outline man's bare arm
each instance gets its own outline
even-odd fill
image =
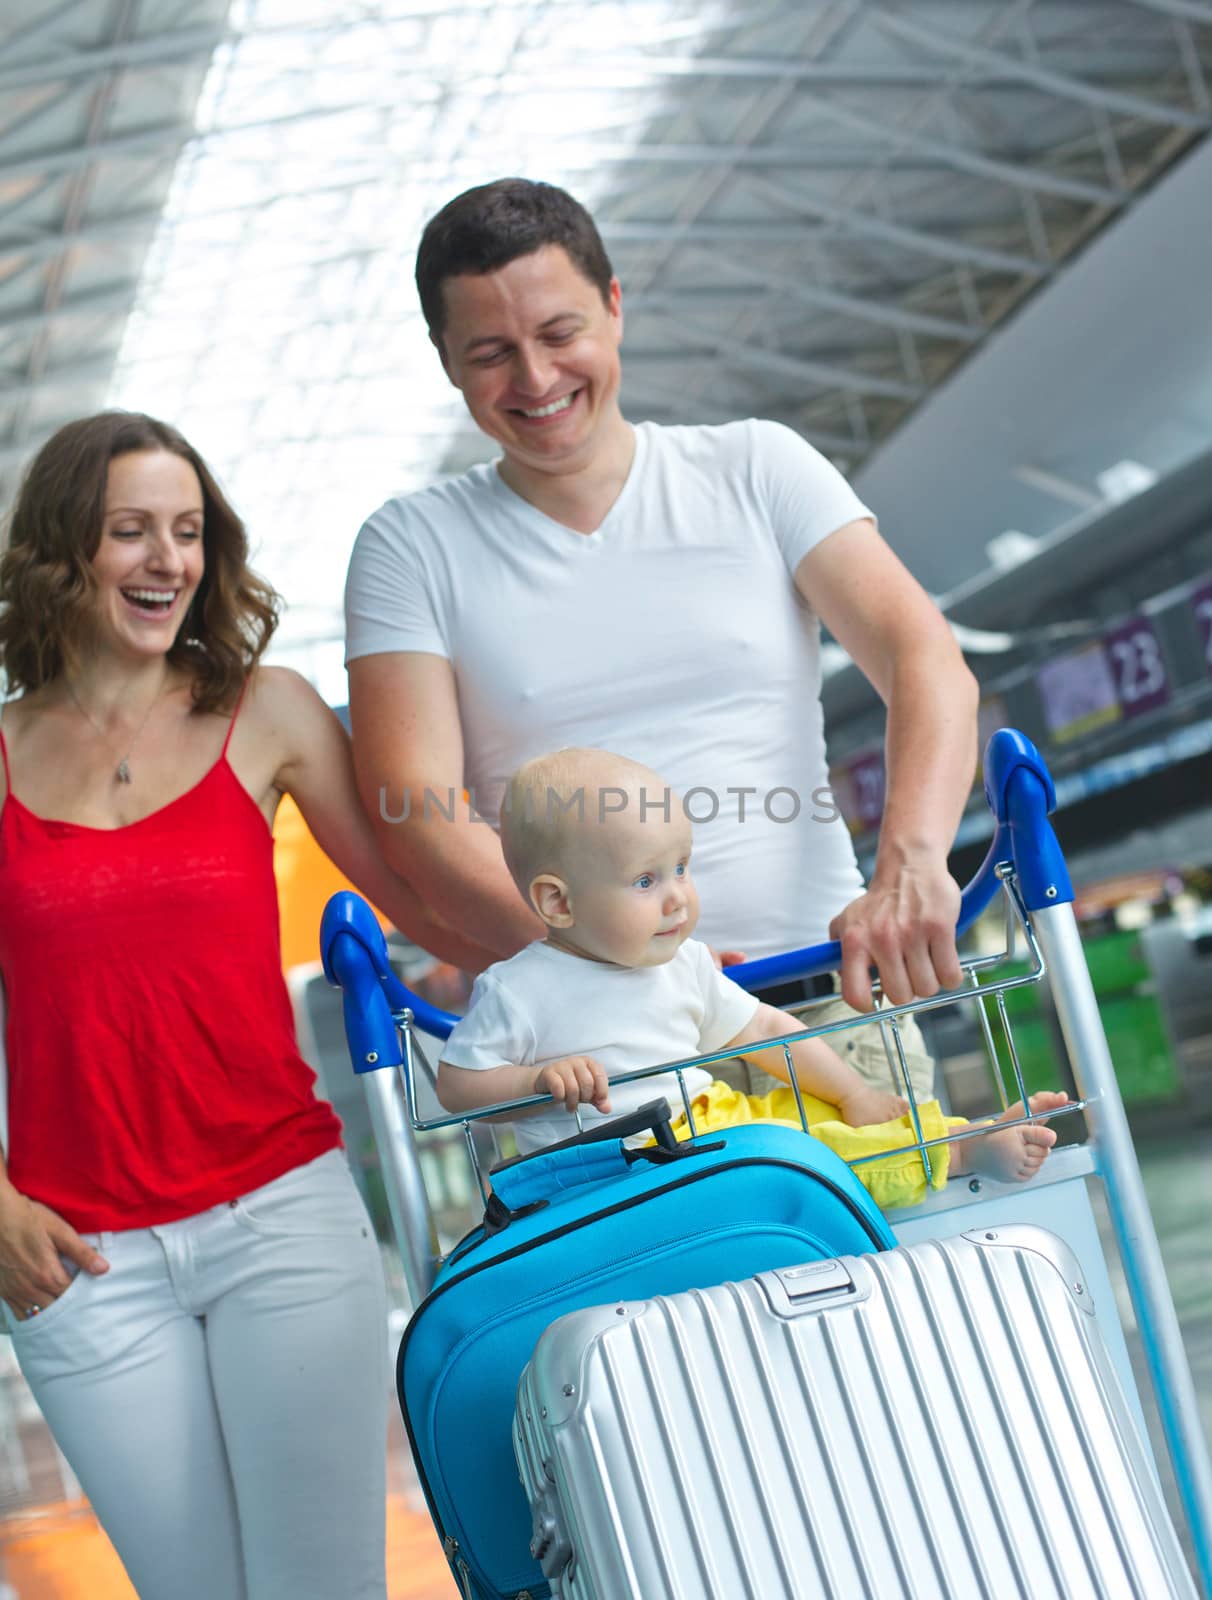
[[[806,555],[796,572],[797,587],[883,699],[888,710],[886,744],[887,791],[875,869],[867,893],[837,915],[829,931],[843,944],[843,997],[863,1010],[871,1005],[868,965],[877,965],[886,997],[899,1004],[963,980],[954,941],[960,894],[945,865],[970,789],[975,766],[978,687],[942,614],[866,518],[837,530]]]
[[[308,683],[288,668],[260,667],[252,680],[237,730],[241,768],[249,756],[245,741],[250,739],[258,753],[276,762],[272,788],[292,796],[322,852],[387,916],[401,932],[430,953],[467,970],[478,971],[496,959],[494,954],[446,926],[419,897],[413,885],[384,861],[356,789],[349,738],[337,718]]]
[[[396,652],[360,658],[349,665],[350,710],[359,793],[386,859],[450,927],[500,960],[544,935],[543,923],[526,907],[507,870],[496,833],[482,821],[473,821],[464,800],[464,752],[453,669],[443,657],[417,652]],[[438,801],[425,804],[426,789]]]

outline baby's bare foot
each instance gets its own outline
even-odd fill
[[[952,1148],[951,1172],[955,1177],[967,1173],[978,1173],[1005,1182],[1026,1181],[1036,1174],[1056,1140],[1056,1133],[1049,1125],[1031,1124],[1001,1128],[1000,1124],[1016,1121],[1024,1116],[1023,1104],[1019,1102],[1009,1108],[991,1124],[989,1133],[957,1142]],[[1068,1096],[1060,1092],[1044,1091],[1029,1096],[1028,1105],[1031,1113],[1036,1114],[1056,1109],[1068,1103]]]

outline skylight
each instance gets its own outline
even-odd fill
[[[289,601],[275,654],[306,671],[329,698],[343,699],[340,598],[350,546],[361,520],[387,496],[434,481],[469,428],[458,396],[445,380],[424,329],[411,276],[416,243],[425,220],[454,194],[473,184],[513,173],[561,183],[592,207],[612,177],[600,148],[632,149],[669,102],[669,77],[634,69],[605,88],[585,87],[600,52],[691,48],[724,9],[689,0],[567,0],[426,4],[237,0],[199,103],[195,137],[183,152],[116,366],[109,401],[171,419],[209,459],[250,528],[257,565]],[[460,445],[459,461],[492,453],[485,441]]]

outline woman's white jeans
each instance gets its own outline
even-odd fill
[[[386,1302],[379,1249],[342,1151],[333,1151],[232,1202],[168,1225],[87,1236],[111,1264],[101,1278],[79,1272],[65,1293],[35,1317],[21,1321],[0,1301],[23,1373],[142,1600],[386,1600],[384,1568],[387,1372]]]

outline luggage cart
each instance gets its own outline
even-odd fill
[[[1196,1395],[1075,918],[1067,869],[1048,818],[1056,803],[1052,781],[1034,745],[1018,732],[1003,729],[991,738],[985,757],[985,790],[996,825],[985,861],[963,893],[958,932],[965,932],[1000,892],[1005,902],[1007,949],[1003,956],[964,958],[966,987],[904,1006],[883,1005],[870,1017],[811,1027],[787,1038],[826,1036],[853,1026],[878,1026],[910,1107],[920,1158],[928,1175],[934,1147],[968,1136],[964,1131],[928,1141],[921,1134],[898,1025],[903,1016],[961,1002],[977,1006],[1002,1099],[1028,1100],[1004,1004],[1006,991],[1049,976],[1078,1100],[1052,1116],[1084,1113],[1089,1137],[1080,1147],[1053,1152],[1042,1177],[1023,1187],[964,1181],[889,1220],[902,1244],[998,1222],[1041,1222],[1066,1240],[1083,1264],[1097,1303],[1110,1308],[1114,1301],[1086,1193],[1086,1178],[1097,1177],[1105,1194],[1203,1592],[1212,1600],[1212,1467],[1201,1428]],[[545,1101],[542,1095],[471,1113],[425,1117],[418,1106],[418,1079],[432,1072],[418,1043],[418,1031],[443,1039],[458,1019],[415,997],[391,971],[380,929],[363,901],[343,892],[325,908],[321,937],[325,973],[341,989],[351,1059],[367,1094],[397,1244],[414,1307],[427,1295],[442,1259],[421,1173],[416,1134],[437,1129],[460,1129],[482,1198],[488,1193],[478,1158],[475,1123]],[[749,990],[837,969],[840,946],[829,943],[731,968],[729,974]],[[718,1065],[729,1051],[689,1061],[656,1065],[615,1079],[624,1082],[676,1071],[691,1129],[695,1118],[682,1074],[691,1067]],[[1136,1397],[1121,1330],[1103,1321],[1103,1331],[1129,1396]],[[1027,975],[998,979],[997,967],[1022,937],[1033,963]]]

